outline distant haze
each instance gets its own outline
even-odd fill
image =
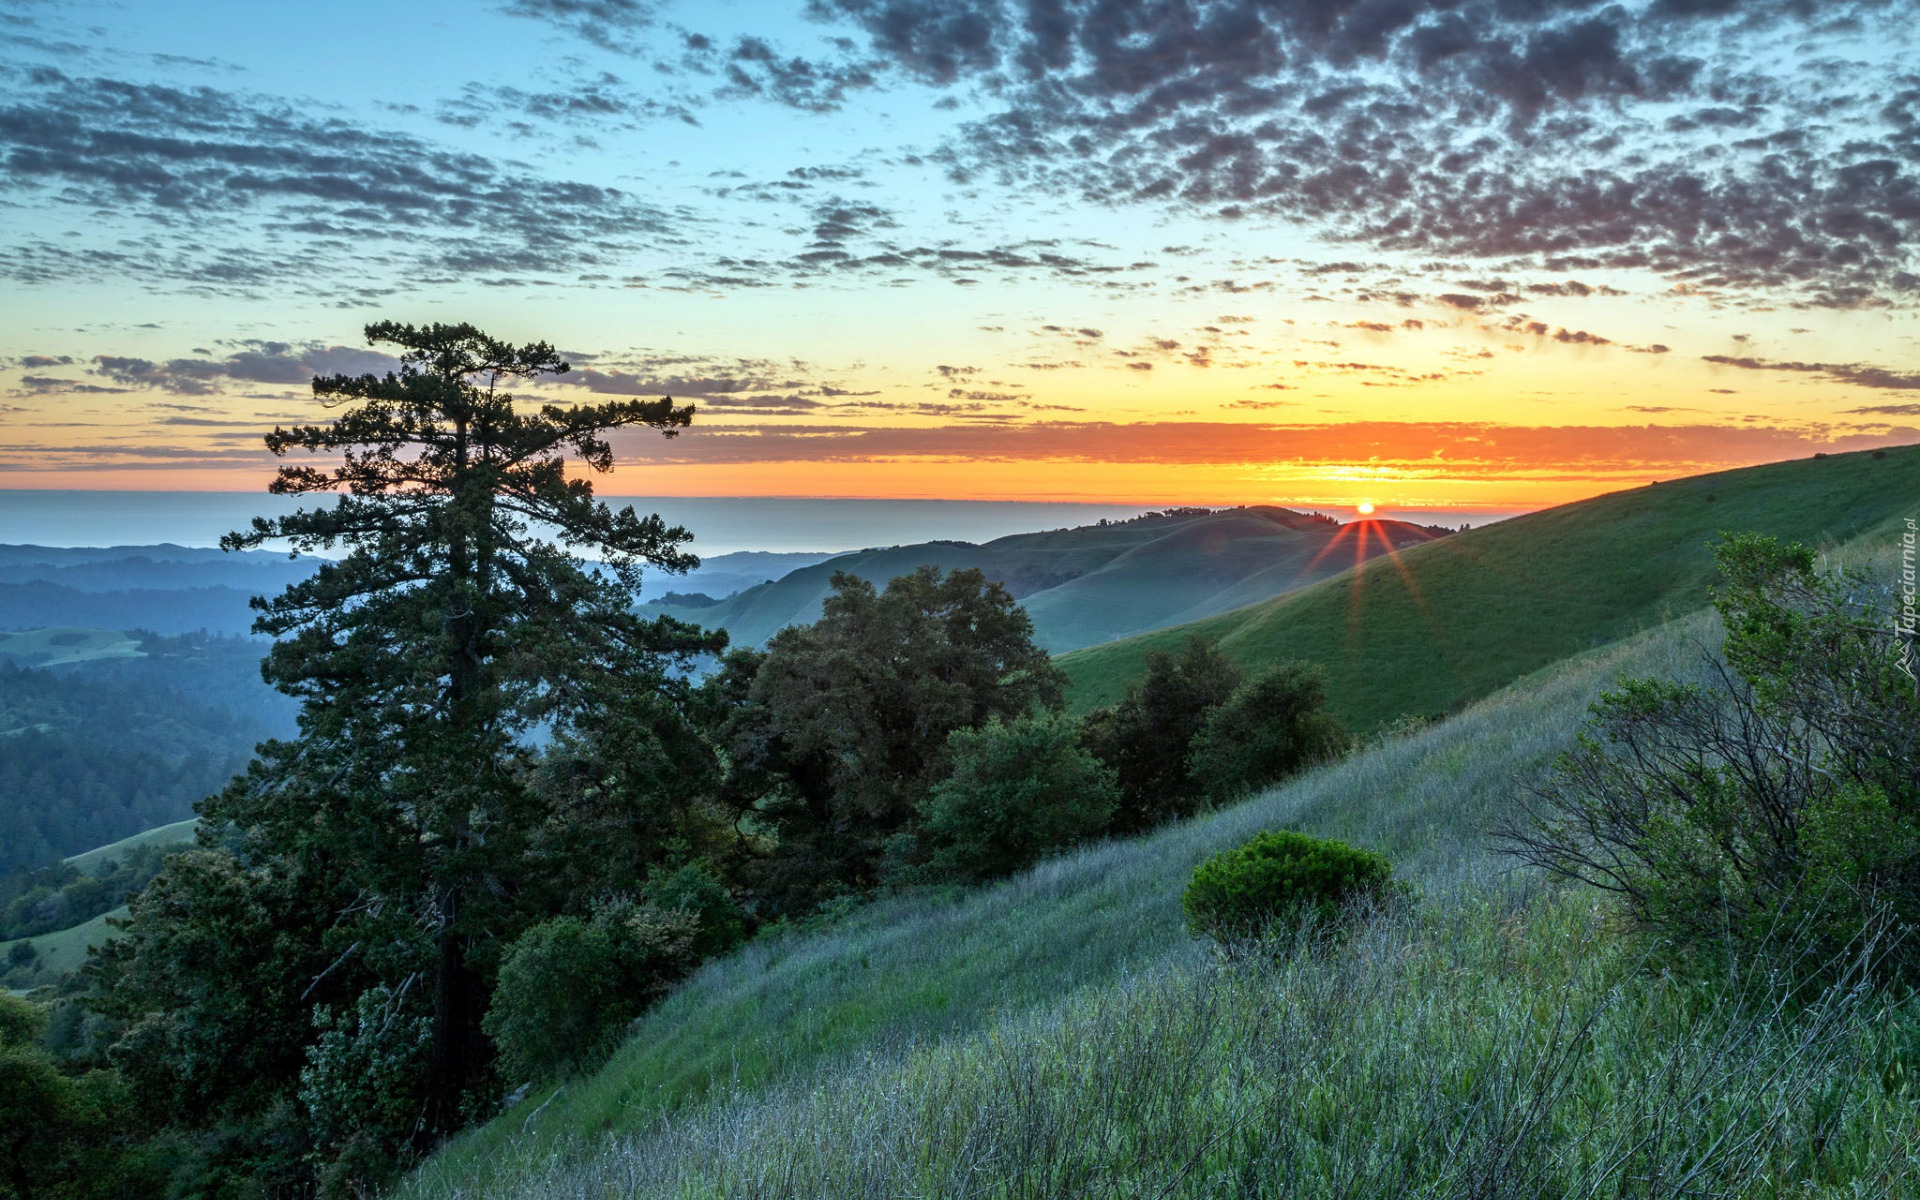
[[[1006,535],[1134,517],[1159,505],[918,500],[607,497],[608,502],[658,514],[693,531],[695,553],[713,555],[745,551],[839,551],[940,539],[982,542]],[[228,531],[244,527],[251,517],[293,511],[298,502],[264,494],[220,492],[141,492],[58,490],[0,490],[0,543],[63,546],[139,545],[169,542],[185,546],[212,546]],[[1422,523],[1481,525],[1515,513],[1503,512],[1383,510],[1375,515]],[[1342,520],[1353,519],[1350,511],[1323,510]]]

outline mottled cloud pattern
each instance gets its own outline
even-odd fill
[[[968,126],[944,151],[952,173],[1079,194],[1098,202],[1176,205],[1225,216],[1286,218],[1375,250],[1500,260],[1556,272],[1613,268],[1650,270],[1701,288],[1765,288],[1817,305],[1911,304],[1920,288],[1913,244],[1920,213],[1920,81],[1895,48],[1909,44],[1912,9],[1894,0],[1815,5],[1797,0],[1656,0],[1631,5],[1604,0],[1137,0],[811,0],[818,17],[853,23],[898,72],[928,84],[979,88],[998,110]]]
[[[348,262],[411,270],[425,279],[457,273],[575,269],[615,259],[639,246],[676,241],[692,215],[647,204],[617,189],[541,176],[478,154],[456,152],[411,135],[371,128],[341,115],[318,114],[286,101],[207,87],[184,87],[70,76],[50,67],[0,72],[12,94],[0,106],[0,195],[142,219],[156,232],[145,245],[75,255],[17,242],[0,257],[0,269],[31,282],[136,270],[216,288],[246,288],[301,275],[319,278]],[[209,227],[230,232],[227,222],[242,222],[276,236],[289,247],[279,254],[226,255],[196,249]],[[183,239],[197,246],[188,265],[179,254]]]

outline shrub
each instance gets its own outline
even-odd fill
[[[1115,774],[1077,744],[1077,730],[1070,721],[1054,716],[1039,716],[952,732],[946,744],[953,766],[950,775],[935,786],[921,806],[918,837],[928,852],[928,872],[937,878],[973,881],[1008,875],[1049,854],[1103,832],[1119,799]]]
[[[1259,834],[1239,847],[1219,853],[1198,867],[1182,899],[1189,927],[1195,934],[1227,939],[1256,935],[1272,923],[1314,918],[1333,921],[1348,902],[1364,897],[1385,898],[1393,889],[1390,865],[1383,856],[1330,839],[1320,839],[1289,830]]]
[[[711,872],[696,864],[689,864],[669,873],[656,870],[646,889],[648,902],[660,910],[686,912],[695,919],[696,927],[690,950],[696,961],[704,961],[724,953],[744,941],[746,936],[745,912],[731,892]]]
[[[1290,663],[1266,671],[1243,685],[1228,701],[1212,710],[1190,746],[1188,772],[1205,798],[1214,803],[1227,802],[1279,782],[1308,767],[1343,755],[1352,741],[1341,723],[1328,710],[1324,675],[1315,664]]]
[[[334,1173],[367,1183],[385,1183],[399,1155],[424,1129],[426,1098],[421,1084],[431,1033],[431,1020],[420,999],[379,984],[358,996],[349,1012],[320,1007],[315,1012],[316,1039],[307,1049],[307,1065],[300,1070],[299,1101],[307,1116],[309,1132],[325,1160],[341,1159]]]
[[[697,914],[620,901],[603,907],[590,918],[562,916],[532,927],[507,950],[483,1028],[499,1049],[502,1069],[510,1079],[544,1079],[589,1067],[613,1049],[627,1024],[698,961],[692,949],[701,931]]]
[[[1717,550],[1724,581],[1714,600],[1725,626],[1724,665],[1709,663],[1707,684],[1639,679],[1603,695],[1577,745],[1561,757],[1504,836],[1522,858],[1564,877],[1585,881],[1618,896],[1631,923],[1677,960],[1704,963],[1761,956],[1802,977],[1820,975],[1884,931],[1909,930],[1920,922],[1920,697],[1902,666],[1902,641],[1888,594],[1863,577],[1818,571],[1812,550],[1750,535],[1731,538]],[[1886,965],[1910,978],[1920,974],[1920,949],[1909,936],[1895,936]]]
[[[1116,772],[1121,797],[1112,826],[1119,833],[1134,833],[1195,812],[1200,806],[1202,788],[1189,771],[1191,745],[1204,727],[1209,714],[1231,697],[1242,679],[1238,668],[1207,640],[1194,635],[1177,656],[1156,651],[1149,654],[1144,674],[1115,707],[1090,712],[1083,724],[1083,745]]]

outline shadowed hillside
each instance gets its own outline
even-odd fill
[[[844,571],[880,585],[926,564],[946,570],[976,566],[1019,598],[1033,618],[1037,643],[1056,653],[1223,611],[1325,578],[1354,563],[1353,541],[1330,519],[1269,506],[1217,511],[1174,510],[1129,521],[1007,536],[981,545],[949,541],[864,550],[810,566],[711,606],[653,604],[645,609],[728,630],[736,644],[758,644],[782,627],[816,621],[835,572]],[[1364,551],[1370,555],[1434,541],[1435,532],[1402,522],[1379,521]]]
[[[1417,546],[1275,599],[1064,656],[1078,709],[1113,702],[1142,670],[1148,651],[1176,648],[1194,633],[1218,640],[1223,651],[1246,667],[1303,659],[1325,664],[1335,708],[1357,729],[1369,730],[1404,714],[1441,714],[1570,654],[1611,641],[1706,604],[1714,571],[1710,547],[1721,531],[1756,531],[1816,544],[1844,541],[1912,513],[1920,503],[1920,446],[1766,465],[1642,487],[1528,515]],[[1365,527],[1347,526],[1354,540],[1366,536]]]

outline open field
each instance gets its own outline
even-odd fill
[[[61,666],[98,660],[143,657],[139,639],[125,632],[75,627],[52,627],[19,632],[0,632],[0,657],[10,658],[23,665],[39,667]]]
[[[123,906],[76,926],[28,939],[39,954],[38,971],[41,976],[50,978],[79,968],[85,962],[87,950],[116,936],[118,932],[107,924],[109,919],[126,919],[128,909]]]
[[[1073,680],[1072,702],[1079,710],[1114,701],[1140,673],[1149,650],[1176,648],[1194,634],[1218,639],[1222,650],[1246,667],[1303,659],[1325,665],[1335,709],[1357,730],[1370,730],[1403,715],[1441,715],[1567,655],[1611,642],[1707,605],[1714,572],[1710,547],[1722,531],[1756,531],[1826,546],[1888,527],[1920,505],[1920,445],[1766,465],[1633,489],[1508,520],[1379,558],[1324,582],[1217,616],[1065,655],[1059,660]]]
[[[192,841],[198,825],[198,818],[190,818],[147,830],[112,843],[69,857],[66,861],[84,873],[91,873],[106,861],[120,857],[134,848],[147,845],[170,845]]]

